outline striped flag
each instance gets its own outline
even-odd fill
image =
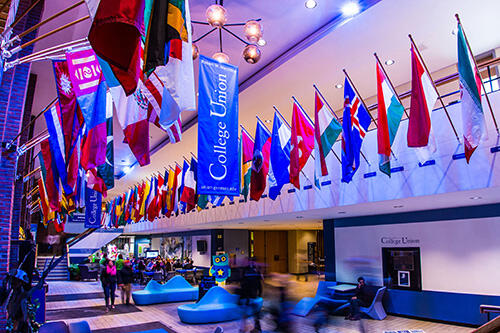
[[[315,176],[315,185],[317,188],[321,188],[321,177],[328,176],[328,169],[326,159],[331,152],[334,144],[342,131],[342,127],[334,117],[334,116],[320,98],[318,92],[315,92],[315,115],[314,138]]]
[[[463,125],[464,145],[465,155],[467,163],[469,163],[471,156],[481,142],[487,138],[487,134],[484,113],[482,107],[481,96],[482,92],[481,77],[473,59],[473,54],[469,51],[461,24],[459,22],[457,35],[458,47],[458,67],[461,97],[462,121]]]
[[[402,116],[404,112],[404,108],[399,101],[398,97],[392,87],[384,73],[379,63],[377,61],[377,84],[378,128],[377,132],[378,146],[378,151],[380,159],[379,164],[379,170],[390,177],[391,171],[390,161],[391,147],[397,132]]]
[[[290,181],[289,171],[290,165],[291,135],[291,131],[288,125],[281,118],[276,111],[274,117],[270,152],[269,171],[268,175],[269,185],[269,198],[275,200],[281,192],[282,187]]]
[[[411,51],[412,75],[412,84],[410,109],[407,138],[408,147],[416,148],[417,155],[421,163],[426,162],[430,157],[430,153],[435,152],[436,148],[434,136],[432,132],[431,115],[434,106],[437,100],[438,96],[437,92],[432,83],[430,76],[425,69],[421,60],[417,55],[412,44]]]
[[[188,212],[195,208],[196,204],[196,190],[197,168],[197,160],[192,156],[188,171],[186,173],[184,181],[184,187],[181,196],[181,202],[185,202],[187,207],[186,210]]]
[[[266,179],[268,174],[271,140],[271,134],[264,124],[259,119],[257,123],[254,148],[253,153],[251,177],[250,196],[252,200],[258,201],[261,197],[266,188]]]

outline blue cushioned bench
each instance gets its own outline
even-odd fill
[[[198,288],[193,287],[181,276],[175,276],[163,285],[153,280],[148,283],[144,290],[136,291],[132,292],[132,297],[136,305],[145,305],[162,303],[186,301],[195,301],[198,297]]]
[[[252,315],[260,311],[263,303],[263,299],[259,297],[251,300],[251,304],[247,307],[241,305],[239,301],[239,296],[230,293],[221,287],[216,286],[209,289],[208,291],[198,303],[194,304],[185,304],[178,307],[178,314],[181,321],[185,323],[194,324],[212,323],[241,319],[245,311],[248,311],[248,315]]]
[[[291,313],[298,316],[307,316],[314,306],[320,302],[327,303],[331,305],[339,307],[349,302],[346,300],[340,300],[331,298],[333,293],[333,291],[327,288],[337,285],[337,283],[333,281],[319,281],[317,291],[315,297],[305,297],[300,301],[296,305],[293,309]]]

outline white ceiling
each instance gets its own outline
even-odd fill
[[[395,59],[395,64],[386,69],[396,86],[410,81],[410,65],[408,32],[412,34],[420,48],[429,68],[432,72],[456,63],[456,37],[450,33],[456,25],[454,14],[459,13],[475,54],[479,54],[500,46],[500,21],[497,16],[500,11],[500,0],[471,1],[467,0],[383,0],[356,17],[346,22],[240,93],[240,123],[253,134],[255,127],[255,114],[264,119],[272,119],[272,106],[276,105],[287,119],[291,119],[291,96],[295,95],[312,116],[313,98],[312,84],[316,83],[334,109],[342,108],[342,89],[335,89],[334,85],[343,82],[342,68],[346,68],[363,96],[374,96],[376,92],[374,50],[378,53],[382,60]],[[318,6],[312,10],[305,9],[303,0],[287,0],[273,1],[257,0],[253,1],[226,1],[224,5],[229,13],[229,22],[244,21],[250,18],[263,18],[264,36],[268,44],[262,48],[263,56],[258,65],[249,65],[242,61],[240,54],[243,44],[225,35],[224,44],[234,64],[240,66],[240,82],[287,49],[291,45],[305,37],[336,15],[343,0],[318,0]],[[183,157],[197,151],[197,125],[184,133],[182,142],[165,146],[151,157],[151,165],[143,168],[135,167],[132,172],[116,182],[115,189],[109,192],[110,197],[121,193],[137,182],[169,165],[182,161]],[[33,110],[36,114],[56,95],[50,62],[34,63],[31,71],[39,75]],[[74,29],[68,29],[39,43],[36,47],[40,49],[85,36],[90,24],[81,23]],[[121,130],[115,123],[115,173],[133,161],[127,146],[120,144]],[[453,206],[455,198],[453,193],[443,195],[442,199],[423,202],[417,198],[409,207],[413,210],[434,208],[444,202]],[[192,20],[203,20],[205,8],[213,1],[205,0],[191,0]],[[384,211],[387,201],[358,207],[352,212],[359,215]],[[68,0],[51,0],[44,14],[45,18],[73,2]],[[215,36],[205,39],[199,44],[202,54],[211,55],[217,48]],[[86,15],[83,5],[71,17],[46,26],[41,32],[45,32],[64,22]],[[151,129],[152,147],[164,138],[164,133]],[[335,215],[333,210],[304,218],[308,220]],[[195,25],[194,39],[208,31],[207,27]],[[183,120],[190,119],[191,115],[183,115]],[[40,120],[38,127],[44,126]],[[461,204],[467,205],[467,200]]]

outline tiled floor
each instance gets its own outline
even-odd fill
[[[106,331],[113,328],[110,332],[135,332],[139,326],[131,326],[142,324],[166,326],[169,332],[181,333],[186,332],[213,332],[217,326],[221,326],[225,332],[238,332],[241,322],[231,322],[218,324],[198,325],[188,325],[181,322],[177,315],[177,308],[181,303],[172,303],[147,306],[138,306],[140,312],[121,313],[102,315],[84,318],[89,324],[92,330]],[[366,319],[359,322],[346,321],[341,317],[331,317],[328,327],[323,328],[321,332],[372,332],[382,333],[386,331],[411,330],[422,330],[426,333],[454,333],[471,332],[470,328],[440,324],[392,316],[388,316],[385,320],[381,321],[370,320]],[[69,282],[49,282],[49,295],[60,295],[98,293],[102,290],[99,282]],[[47,302],[48,313],[54,313],[54,310],[104,306],[104,300],[99,298],[76,300]],[[317,281],[301,282],[291,280],[287,289],[294,298],[300,298],[304,296],[313,296],[317,285]],[[314,314],[304,318],[293,316],[293,324],[294,332],[314,332],[312,325]],[[262,329],[272,332],[273,326],[269,316],[264,316],[262,323]],[[265,292],[267,305],[272,294],[270,286]],[[80,319],[64,319],[67,323],[76,321]],[[121,303],[118,296],[117,304]],[[248,329],[252,328],[249,321]]]

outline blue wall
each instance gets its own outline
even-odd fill
[[[434,320],[472,325],[480,325],[486,322],[486,315],[478,313],[480,304],[500,305],[500,296],[494,296],[426,290],[420,292],[390,289],[384,298],[385,309],[388,313]],[[393,224],[430,222],[449,220],[483,218],[500,216],[500,204],[483,205],[402,213],[324,220],[325,261],[326,279],[335,281],[336,266],[335,253],[335,228],[358,226],[371,226]],[[485,262],[485,266],[494,263]]]

